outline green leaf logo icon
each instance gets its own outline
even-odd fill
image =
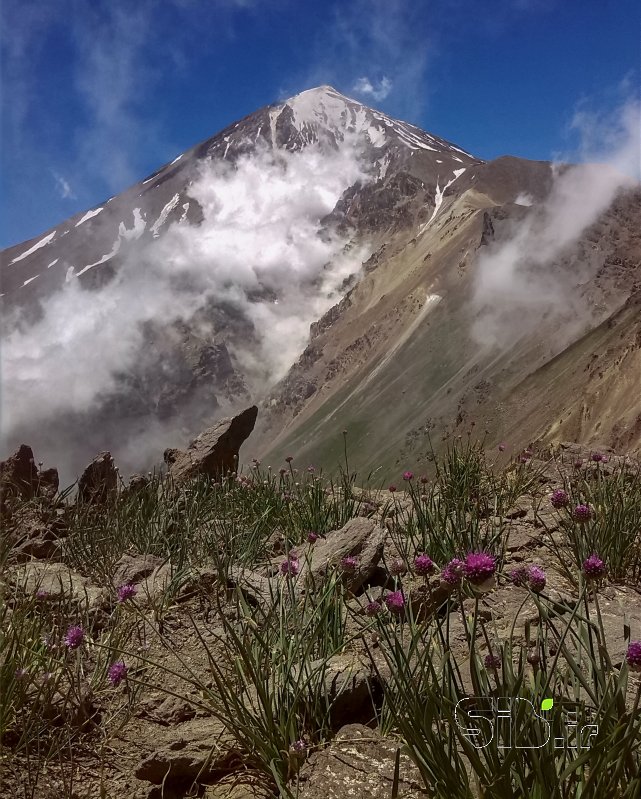
[[[553,698],[547,698],[542,701],[541,705],[541,709],[544,711],[550,710],[553,706],[554,702]]]

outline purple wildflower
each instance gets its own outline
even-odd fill
[[[281,564],[280,568],[281,574],[288,577],[298,575],[300,568],[299,560],[293,557],[289,557],[288,559],[284,560]]]
[[[405,606],[405,598],[401,590],[398,590],[390,593],[385,598],[385,603],[388,609],[392,612],[401,612]]]
[[[573,517],[575,521],[583,523],[589,521],[592,515],[589,505],[585,504],[579,504],[574,508],[573,513]]]
[[[116,661],[108,668],[108,679],[113,686],[117,687],[127,676],[128,669],[124,661]]]
[[[310,531],[307,536],[307,541],[312,544],[316,542],[317,541],[319,537],[317,533],[313,531]]]
[[[366,605],[365,610],[366,615],[370,616],[374,616],[379,614],[382,609],[380,602],[373,600]]]
[[[293,457],[291,456],[287,456],[285,459],[285,460],[287,463],[291,463],[293,461]]]
[[[49,592],[43,589],[39,589],[36,593],[36,599],[40,601],[46,601],[49,597],[50,596]]]
[[[509,578],[513,585],[520,587],[526,585],[528,578],[528,569],[524,566],[520,566],[510,571]]]
[[[419,554],[414,560],[414,568],[416,573],[421,576],[427,576],[434,572],[435,569],[435,565],[429,556],[425,554]]]
[[[293,755],[298,756],[305,755],[307,748],[307,742],[303,739],[299,739],[291,744],[289,748],[289,752]]]
[[[414,476],[413,472],[409,471],[405,471],[402,476],[403,480],[406,481],[410,481],[412,480]]]
[[[482,552],[477,553],[469,553],[466,557],[464,565],[464,573],[466,578],[474,585],[480,585],[493,578],[496,568],[496,562],[494,557]]]
[[[401,576],[407,572],[407,567],[405,561],[401,558],[397,558],[391,563],[389,571],[392,576]]]
[[[604,456],[601,453],[597,452],[593,452],[591,455],[591,460],[596,463],[602,462],[604,460]]]
[[[604,576],[606,571],[604,562],[599,558],[597,554],[593,553],[584,562],[582,567],[584,574],[588,580],[599,580]]]
[[[70,649],[76,649],[81,646],[85,636],[84,629],[80,626],[70,626],[65,634],[64,641],[65,645]]]
[[[132,584],[124,584],[118,587],[117,592],[118,602],[122,603],[132,598],[136,595],[137,591],[136,587]]]
[[[425,485],[426,484],[430,481],[426,475],[422,475],[419,479],[421,484]]]
[[[395,485],[390,485],[388,490],[392,493],[396,492],[397,489]]]
[[[581,468],[583,464],[583,460],[580,458],[579,458],[574,461],[574,467],[578,469],[579,468]]]
[[[341,567],[344,572],[349,573],[353,573],[357,570],[358,566],[358,559],[354,556],[345,556],[341,561]]]
[[[567,493],[564,489],[557,489],[551,494],[550,501],[553,507],[558,509],[566,506],[569,502],[569,497]]]
[[[546,582],[546,575],[542,568],[532,564],[528,569],[528,583],[531,590],[536,593],[540,592],[545,588]]]
[[[486,669],[496,670],[500,669],[502,665],[502,661],[500,656],[489,653],[484,657],[484,664]]]
[[[631,641],[626,654],[626,661],[629,667],[632,671],[639,672],[641,671],[641,641]]]
[[[500,453],[501,452],[505,451],[506,447],[507,446],[503,443],[502,443],[498,445],[498,449]]]
[[[459,586],[461,583],[465,564],[461,560],[454,558],[444,568],[441,575],[442,580],[452,586]]]

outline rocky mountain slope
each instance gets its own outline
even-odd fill
[[[343,448],[342,430],[346,428],[357,468],[391,470],[399,461],[424,459],[428,432],[435,441],[474,422],[496,439],[508,436],[515,447],[534,439],[574,438],[636,448],[641,443],[640,407],[627,388],[640,382],[635,306],[641,260],[641,193],[630,188],[532,270],[545,281],[559,273],[558,305],[541,302],[521,315],[524,296],[499,296],[500,314],[479,288],[480,262],[502,257],[519,232],[542,225],[562,169],[509,156],[486,163],[451,143],[366,107],[324,85],[255,112],[190,150],[122,194],[2,253],[0,277],[7,341],[18,330],[36,330],[57,298],[75,292],[85,304],[71,306],[79,314],[109,298],[117,317],[120,285],[128,298],[139,293],[142,306],[154,292],[159,262],[171,278],[166,284],[179,297],[185,281],[196,295],[205,271],[232,273],[185,308],[165,301],[155,315],[142,315],[135,340],[120,361],[112,356],[104,391],[98,390],[89,407],[57,406],[40,422],[22,419],[3,431],[7,449],[28,438],[52,461],[67,451],[66,469],[72,472],[97,450],[110,447],[125,468],[140,469],[159,459],[155,440],[183,445],[205,424],[252,401],[263,403],[252,453],[275,462],[289,452],[333,467]],[[316,266],[300,279],[298,300],[287,299],[289,276],[295,283],[299,267],[281,254],[253,269],[252,280],[234,295],[235,265],[225,263],[225,200],[202,191],[202,175],[209,175],[211,192],[249,164],[257,164],[257,181],[291,173],[291,159],[306,153],[311,188],[317,170],[332,164],[331,189],[306,215],[305,240],[325,247]],[[283,310],[275,322],[286,331],[292,315],[311,327],[308,342],[293,341],[292,367],[283,379],[266,356],[279,346],[258,322],[279,305]],[[258,205],[253,218],[250,185],[242,209],[258,232],[240,256],[250,264],[263,258],[273,243],[259,233],[268,222]],[[113,337],[96,329],[73,334],[74,320],[66,309],[56,321],[70,327],[70,346],[113,353]],[[46,387],[55,377],[45,373],[23,383],[25,356],[4,369],[4,380],[47,402]],[[209,249],[196,270],[180,272],[175,250],[185,241],[201,243]],[[281,238],[299,241],[299,233],[285,228]],[[278,284],[272,274],[286,275]]]
[[[460,196],[451,195],[435,223],[421,234],[411,227],[386,243],[365,265],[365,275],[359,284],[311,330],[311,342],[288,376],[267,401],[270,418],[265,424],[266,453],[276,459],[290,452],[327,466],[343,456],[343,430],[348,429],[350,449],[359,468],[368,470],[424,462],[431,442],[438,449],[443,435],[464,433],[473,423],[489,432],[488,445],[507,439],[514,451],[534,440],[557,442],[570,439],[593,445],[602,443],[639,449],[641,408],[632,387],[641,384],[638,312],[641,253],[641,193],[625,193],[548,268],[575,277],[558,291],[568,297],[568,313],[541,308],[541,324],[512,328],[513,339],[497,347],[484,347],[472,330],[483,314],[475,297],[475,264],[481,252],[511,235],[512,226],[536,211],[506,201],[497,174],[510,169],[512,158],[477,167],[485,192],[469,189]],[[518,185],[543,192],[548,165],[533,164]],[[283,429],[274,446],[271,430]]]

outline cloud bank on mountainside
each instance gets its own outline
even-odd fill
[[[474,318],[472,334],[480,345],[491,348],[508,348],[521,338],[535,333],[543,320],[563,325],[558,332],[558,348],[590,324],[590,314],[578,287],[592,277],[593,265],[588,261],[578,264],[578,271],[559,268],[559,261],[585,230],[608,209],[620,191],[638,186],[641,178],[641,105],[636,101],[627,101],[613,117],[595,119],[584,112],[574,117],[573,126],[582,136],[580,154],[583,163],[576,165],[553,164],[553,187],[543,205],[531,209],[524,218],[515,223],[506,236],[484,250],[477,260],[472,311]],[[523,197],[518,197],[515,202],[523,205]]]
[[[255,333],[247,347],[237,341],[230,350],[247,379],[251,394],[257,397],[284,374],[306,345],[310,325],[340,298],[345,279],[358,272],[367,253],[363,248],[349,249],[347,239],[323,228],[321,220],[332,211],[343,191],[358,180],[367,180],[349,141],[339,151],[324,152],[310,146],[301,152],[260,150],[240,158],[234,165],[216,161],[203,163],[188,192],[203,207],[204,221],[198,226],[174,222],[160,239],[135,242],[114,278],[97,292],[84,290],[74,278],[44,304],[41,317],[34,325],[19,324],[7,334],[3,348],[4,391],[3,404],[5,449],[25,435],[45,460],[62,464],[68,478],[95,453],[87,451],[80,431],[76,441],[67,441],[67,433],[56,434],[56,418],[63,414],[87,414],[118,388],[118,375],[140,372],[145,367],[144,324],[186,321],[212,303],[224,304],[249,322]],[[140,468],[158,457],[165,445],[185,442],[171,440],[190,423],[187,419],[160,424],[152,421],[134,442],[123,427],[122,442],[106,441],[126,469]]]

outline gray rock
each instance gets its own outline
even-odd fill
[[[332,728],[337,729],[349,721],[370,721],[376,714],[372,703],[373,675],[371,664],[352,653],[336,655],[327,661],[317,660],[307,666],[308,674],[318,674],[322,669],[325,698],[331,704],[330,717]]]
[[[233,737],[229,734],[221,723],[211,717],[206,719],[194,719],[170,728],[159,729],[155,737],[158,745],[154,752],[143,759],[137,766],[134,773],[137,778],[158,785],[165,780],[169,783],[198,780],[205,780],[215,772],[227,770],[238,755]]]
[[[373,730],[358,724],[351,724],[342,728],[328,747],[312,754],[299,773],[299,799],[388,799],[392,794],[397,743],[382,737]],[[400,755],[400,772],[399,797],[406,799],[418,799],[429,795],[422,787],[419,772],[406,755]]]
[[[67,534],[68,530],[64,510],[60,509],[56,510],[48,506],[42,506],[31,503],[27,503],[15,509],[10,520],[7,524],[7,530],[9,538],[13,543],[13,550],[12,555],[16,561],[28,560],[32,558],[56,560],[60,558],[61,546],[58,539]]]
[[[518,498],[513,507],[512,507],[506,511],[505,516],[508,519],[517,519],[533,518],[532,499],[528,496],[523,496]]]
[[[252,406],[235,417],[223,419],[202,433],[192,441],[186,452],[175,449],[167,449],[164,454],[164,459],[169,467],[169,473],[176,483],[181,483],[187,480],[203,475],[215,480],[228,472],[237,471],[240,447],[252,432],[256,421],[258,411],[257,406]]]
[[[215,784],[206,787],[203,795],[204,799],[274,799],[273,786],[268,784],[264,775],[257,774],[253,778],[250,772],[245,771],[225,777]]]
[[[515,552],[534,549],[541,544],[541,535],[538,529],[528,524],[521,524],[517,522],[509,527],[507,531],[507,552]]]
[[[90,583],[88,579],[75,572],[64,563],[33,561],[16,567],[8,572],[8,582],[28,594],[34,594],[39,591],[45,592],[51,600],[68,599],[79,609],[96,609],[101,608],[106,604],[107,592],[103,589]]]
[[[154,721],[165,726],[178,724],[194,718],[197,714],[197,709],[187,701],[171,695],[160,695],[162,696],[151,697],[141,703],[137,715]]]
[[[255,571],[241,567],[233,566],[229,568],[228,577],[228,587],[233,588],[238,587],[249,604],[265,606],[267,604],[271,603],[273,597],[277,597],[279,589],[280,577],[269,577],[262,575]]]
[[[163,559],[157,556],[146,554],[138,555],[124,554],[118,561],[115,566],[113,577],[114,586],[117,587],[124,584],[135,584],[139,583],[149,576],[164,563]]]
[[[310,551],[307,558],[301,564],[301,569],[297,584],[298,589],[322,584],[328,573],[340,564],[344,557],[354,555],[358,560],[358,567],[354,573],[345,575],[346,584],[349,591],[354,593],[370,578],[382,556],[385,539],[387,532],[377,524],[376,520],[357,517],[348,521],[343,528],[331,532],[323,539],[318,541]]]
[[[116,497],[118,482],[118,473],[110,452],[102,452],[87,466],[78,481],[78,502],[90,504],[103,504]]]
[[[0,515],[8,512],[7,502],[10,498],[15,497],[25,500],[29,500],[36,496],[51,497],[57,492],[59,483],[57,470],[53,468],[40,472],[36,465],[32,449],[24,444],[17,449],[15,453],[5,460],[0,462]]]

